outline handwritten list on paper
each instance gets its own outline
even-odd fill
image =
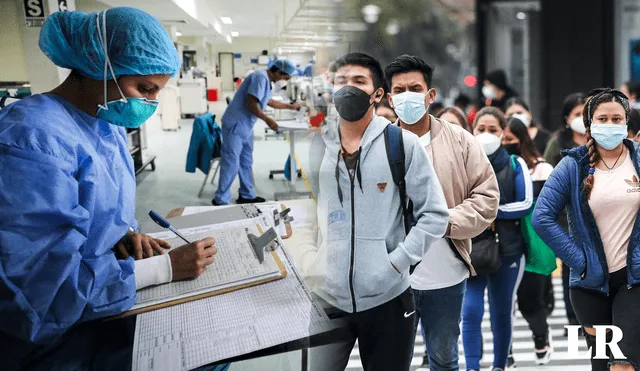
[[[289,274],[283,279],[246,289],[141,314],[137,318],[133,357],[133,371],[151,371],[188,370],[222,360],[298,339],[329,330],[331,325],[324,311],[315,304],[284,249],[278,248],[276,252],[282,261]]]
[[[231,222],[205,227],[181,230],[190,241],[196,241],[208,237],[215,237],[217,253],[214,257],[214,263],[208,267],[202,275],[196,279],[169,283],[140,290],[137,294],[138,298],[134,309],[208,291],[242,284],[248,281],[254,281],[280,275],[280,270],[271,254],[265,254],[265,260],[263,264],[259,263],[248,239],[246,228],[252,233],[259,235],[255,223],[262,224],[263,229],[267,227],[265,218],[248,219],[240,222]],[[181,239],[175,238],[166,239],[173,246],[181,245]]]

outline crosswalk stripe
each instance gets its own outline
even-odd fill
[[[562,279],[558,277],[553,278],[555,304],[554,311],[547,320],[553,340],[554,351],[549,366],[588,366],[589,362],[586,345],[581,338],[579,345],[579,357],[575,358],[568,354],[568,343],[564,335],[564,325],[568,324],[565,314],[565,307],[562,288]],[[532,335],[527,322],[518,310],[513,325],[513,354],[518,366],[535,366],[534,345],[532,339]],[[490,367],[493,361],[493,336],[491,329],[489,306],[485,294],[485,308],[482,325],[482,333],[484,354],[481,365],[483,368]],[[414,355],[411,366],[420,366],[425,349],[419,326],[414,349]],[[361,364],[357,343],[355,344],[346,371],[363,371]],[[466,362],[462,345],[459,340],[459,366],[463,370]]]

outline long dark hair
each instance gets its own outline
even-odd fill
[[[527,128],[521,120],[512,116],[508,117],[508,128],[519,141],[518,149],[519,148],[520,155],[525,161],[529,169],[533,169],[541,156],[536,149],[534,144],[529,135]]]
[[[629,118],[630,110],[628,99],[623,93],[617,90],[601,88],[592,90],[589,94],[589,98],[583,109],[583,119],[586,129],[587,148],[589,153],[590,165],[589,173],[583,183],[585,192],[588,200],[594,184],[594,174],[596,166],[601,159],[601,157],[596,147],[595,142],[592,138],[590,130],[593,114],[599,105],[603,103],[613,102],[617,102],[624,108],[627,120]]]
[[[582,105],[586,103],[586,97],[584,93],[578,92],[570,94],[566,97],[563,104],[562,115],[562,121],[557,132],[557,136],[560,143],[563,149],[570,149],[574,147],[575,143],[573,139],[573,135],[574,131],[570,128],[565,119],[570,115],[572,110],[577,106]]]

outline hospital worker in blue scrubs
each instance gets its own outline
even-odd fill
[[[253,128],[257,119],[261,119],[274,131],[278,131],[278,125],[274,120],[266,115],[263,111],[266,105],[276,109],[282,109],[299,110],[301,106],[297,104],[288,104],[271,99],[272,93],[272,83],[288,81],[295,71],[294,65],[289,60],[275,60],[268,69],[255,72],[245,78],[225,112],[222,118],[222,145],[221,152],[219,185],[211,204],[218,206],[229,204],[231,200],[231,186],[237,175],[240,181],[239,197],[236,202],[242,204],[265,202],[264,198],[256,196],[252,176],[253,152]]]
[[[167,243],[137,233],[137,223],[134,217],[136,184],[132,159],[129,153],[125,128],[138,128],[153,114],[158,104],[156,97],[170,77],[179,73],[180,61],[171,39],[157,19],[142,11],[130,8],[115,8],[96,13],[58,12],[47,18],[41,29],[39,47],[56,66],[73,70],[68,78],[52,91],[27,97],[0,110],[0,370],[121,370],[131,368],[132,320],[102,320],[129,310],[136,301],[136,290],[147,286],[197,277],[213,261],[216,251],[214,239],[204,239],[166,253]]]

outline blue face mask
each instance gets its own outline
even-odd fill
[[[98,36],[103,47],[105,56],[104,79],[104,105],[99,105],[96,116],[114,125],[121,126],[127,128],[138,128],[153,115],[159,103],[157,100],[149,100],[145,98],[126,98],[119,86],[109,58],[106,43],[106,10],[102,18],[102,32],[98,26]],[[122,98],[117,100],[107,102],[107,78],[109,69]],[[100,24],[99,12],[97,18],[97,24]]]
[[[158,101],[147,100],[146,98],[122,98],[124,99],[107,102],[106,107],[100,106],[97,113],[97,117],[117,126],[122,126],[126,128],[138,128],[153,115],[159,103]]]
[[[618,147],[628,135],[627,124],[598,124],[592,123],[590,129],[591,135],[598,145],[599,145],[606,150],[612,150]]]
[[[425,94],[412,92],[405,92],[391,97],[394,105],[394,109],[400,120],[407,125],[412,125],[418,122],[427,112],[427,108],[425,105]]]

